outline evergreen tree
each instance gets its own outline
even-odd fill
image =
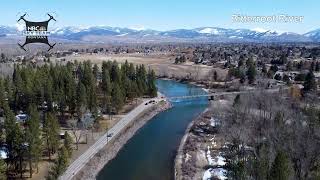
[[[117,113],[118,112],[122,106],[124,101],[122,100],[124,100],[123,93],[122,95],[120,87],[116,82],[113,86],[112,95],[111,93],[112,101],[112,105],[115,109]]]
[[[83,76],[81,79],[81,81],[85,87],[86,92],[86,96],[87,108],[92,111],[95,110],[96,110],[97,103],[96,90],[96,86],[93,75],[91,66],[91,62],[89,61],[85,61],[83,65],[84,67],[83,72]]]
[[[51,111],[53,110],[52,104],[53,102],[53,82],[52,78],[48,73],[48,71],[45,76],[44,83],[44,87],[43,85],[44,91],[44,98],[48,106],[48,110]]]
[[[73,149],[73,145],[72,147],[73,141],[71,137],[67,131],[65,131],[64,138],[65,136],[64,142],[64,146],[66,149],[68,153],[68,156],[71,157]]]
[[[147,86],[146,82],[147,76],[146,70],[144,65],[139,65],[141,66],[138,66],[136,78],[137,84],[139,91],[139,95],[144,95],[147,91]]]
[[[40,161],[42,149],[41,145],[42,145],[41,137],[40,121],[40,117],[38,112],[35,106],[33,105],[31,105],[28,110],[30,117],[27,121],[27,128],[25,133],[26,137],[26,141],[28,144],[29,161],[30,171],[30,177],[32,177],[33,162],[35,164],[37,168],[37,173],[38,171],[38,162]]]
[[[6,172],[6,165],[4,160],[0,158],[0,180],[6,180],[7,179]]]
[[[66,72],[65,73],[64,78],[65,76],[64,87],[64,94],[66,105],[68,106],[69,112],[73,113],[75,111],[76,107],[76,83],[72,75],[72,71],[70,70]]]
[[[122,80],[122,81],[126,78],[128,78],[129,68],[129,64],[127,60],[126,59],[125,64],[124,62],[121,66],[121,72],[122,76],[121,74]]]
[[[58,137],[60,130],[60,126],[57,120],[53,114],[52,113],[48,113],[46,116],[43,127],[44,135],[43,135],[46,146],[47,151],[49,159],[51,159],[51,154],[55,153],[57,150],[59,146],[59,137]]]
[[[256,159],[254,163],[255,169],[253,169],[256,177],[255,179],[260,180],[268,180],[269,176],[268,171],[269,173],[268,169],[269,171],[268,167],[269,168],[268,164],[269,162],[265,159]]]
[[[230,179],[242,180],[246,180],[248,179],[247,176],[247,168],[245,166],[245,162],[244,160],[240,160],[238,161],[230,162],[229,161],[228,166],[233,170],[228,172],[228,179],[230,176]]]
[[[216,82],[218,79],[218,75],[216,71],[214,71],[213,77]]]
[[[250,56],[246,62],[246,65],[250,67],[250,66],[254,65],[252,66],[255,66],[254,61],[252,56]]]
[[[1,53],[1,57],[0,55],[1,59],[1,61],[5,61],[6,57],[4,53]]]
[[[243,58],[240,58],[238,62],[238,67],[240,67],[244,65],[244,61]],[[241,56],[240,55],[240,57],[241,57]]]
[[[135,65],[134,67],[133,63],[130,63],[128,71],[128,76],[131,81],[135,81],[136,79],[136,74]]]
[[[256,69],[254,65],[253,64],[249,65],[249,67],[247,72],[248,80],[249,85],[250,84],[254,83],[256,74]]]
[[[239,72],[240,83],[242,84],[245,83],[246,79],[246,75],[245,74],[241,69]]]
[[[292,176],[293,170],[291,165],[290,160],[286,153],[282,151],[279,151],[277,154],[275,159],[272,165],[270,172],[270,179],[275,180],[288,180]]]
[[[148,75],[148,79],[147,83],[148,89],[148,95],[151,97],[156,97],[157,95],[157,89],[155,83],[156,80],[155,73],[153,70],[149,70]]]
[[[317,86],[316,84],[315,77],[312,71],[309,71],[309,72],[306,77],[305,80],[304,85],[304,89],[302,90],[306,91],[309,91],[316,90]]]
[[[88,107],[90,111],[96,113],[97,109],[97,94],[96,87],[97,86],[93,85],[88,88],[90,89],[87,89],[88,95]]]
[[[112,89],[112,85],[109,72],[108,69],[104,68],[102,72],[102,78],[101,85],[100,85],[103,92],[103,102],[102,102],[105,112],[108,112],[110,109],[110,100]]]
[[[274,78],[276,80],[280,81],[282,78],[280,74],[276,74]]]
[[[23,148],[22,150],[23,136],[22,131],[20,126],[16,121],[13,112],[10,110],[8,105],[6,104],[4,107],[5,116],[4,127],[7,147],[8,149],[8,155],[7,163],[12,165],[15,167],[19,167],[19,169],[15,169],[15,170],[20,171],[22,177],[22,162]]]
[[[57,180],[62,173],[66,170],[68,163],[68,153],[65,147],[63,145],[62,149],[61,147],[58,153],[58,156],[55,161],[53,166],[50,170],[48,175],[46,179],[49,180]]]
[[[269,179],[269,161],[267,147],[264,145],[262,145],[257,148],[258,158],[255,158],[254,161],[254,169],[255,179],[260,180],[265,180]]]
[[[102,74],[102,78],[101,87],[103,91],[103,92],[106,96],[110,96],[112,89],[112,85],[111,83],[109,71],[107,69],[103,69]]]
[[[237,94],[235,98],[233,103],[233,107],[236,107],[234,106],[240,105],[241,101],[240,103],[240,94]]]
[[[275,64],[271,66],[270,68],[271,72],[272,70],[275,74],[278,70],[278,66]]]
[[[131,81],[130,79],[129,83],[128,96],[128,98],[132,99],[130,98],[134,98],[138,96],[138,92],[136,91],[138,91],[138,87],[136,81]]]
[[[87,96],[86,90],[84,84],[81,82],[79,82],[77,88],[77,93],[76,91],[77,97],[76,103],[77,101],[76,108],[78,117],[82,116],[82,114],[86,108],[87,106],[87,100],[86,96]]]
[[[111,79],[113,83],[121,84],[121,80],[122,80],[120,71],[118,63],[115,61],[112,63],[111,72]]]
[[[97,82],[98,75],[99,71],[99,68],[97,64],[95,64],[92,71],[95,82]]]

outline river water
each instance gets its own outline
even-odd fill
[[[166,180],[170,180],[174,178],[174,159],[181,139],[189,123],[202,112],[206,108],[208,103],[207,98],[203,97],[204,98],[193,100],[175,100],[171,101],[174,106],[170,109],[160,113],[154,117],[141,128],[137,132],[124,146],[119,152],[116,157],[107,164],[99,173],[97,177],[98,180]],[[203,94],[207,93],[200,88],[192,85],[190,85],[168,80],[157,80],[157,86],[159,91],[163,94],[168,97]]]

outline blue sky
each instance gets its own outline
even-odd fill
[[[45,0],[41,1],[35,0],[3,0],[0,7],[1,16],[0,17],[0,25],[14,25],[19,14],[27,11],[29,20],[37,21],[46,19],[45,13],[50,12],[55,12],[58,21],[54,26],[85,26],[100,25],[141,28],[147,28],[159,30],[165,30],[181,28],[208,27],[241,28],[248,28],[250,29],[257,28],[304,33],[308,31],[320,28],[320,0],[301,1],[295,0],[270,0],[266,1],[258,0],[177,0],[96,0]],[[253,16],[266,16],[284,14],[295,16],[304,16],[302,23],[236,23],[232,22],[232,14],[239,14]]]

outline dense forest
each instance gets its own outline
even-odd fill
[[[103,62],[101,68],[96,65],[91,64],[89,60],[82,63],[75,62],[64,65],[46,64],[42,66],[24,65],[15,65],[12,77],[0,78],[1,141],[1,148],[6,154],[8,158],[0,159],[0,179],[4,179],[7,177],[26,177],[25,171],[29,171],[29,178],[38,168],[39,161],[44,157],[51,159],[54,155],[54,165],[52,166],[47,179],[56,179],[66,168],[73,149],[72,145],[74,141],[66,131],[63,142],[59,136],[60,130],[60,126],[65,126],[70,118],[79,119],[88,111],[98,118],[97,114],[114,114],[119,112],[125,103],[135,98],[145,96],[154,98],[157,94],[157,89],[155,85],[155,74],[153,70],[148,70],[142,65],[136,66],[127,62],[120,64],[114,61]],[[27,118],[22,122],[18,121],[15,116],[17,114],[24,114]]]

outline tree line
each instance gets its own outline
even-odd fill
[[[75,61],[74,63],[69,62],[65,65],[46,64],[42,66],[22,65],[15,65],[12,77],[0,78],[0,117],[4,120],[1,124],[1,149],[5,151],[8,156],[4,159],[0,159],[0,177],[23,177],[27,169],[31,178],[34,172],[38,170],[39,161],[46,157],[50,160],[54,158],[54,163],[49,172],[47,179],[57,179],[66,168],[73,149],[73,140],[67,132],[64,135],[64,140],[60,139],[60,126],[65,125],[69,119],[74,118],[79,119],[83,117],[84,113],[89,111],[96,116],[100,111],[104,113],[118,113],[126,102],[138,97],[144,96],[153,97],[157,96],[157,89],[155,83],[156,78],[153,70],[146,70],[145,65],[140,65],[136,66],[127,62],[120,64],[114,61],[103,62],[101,68],[88,61],[81,63]],[[16,115],[20,113],[26,114],[27,119],[18,123]]]

